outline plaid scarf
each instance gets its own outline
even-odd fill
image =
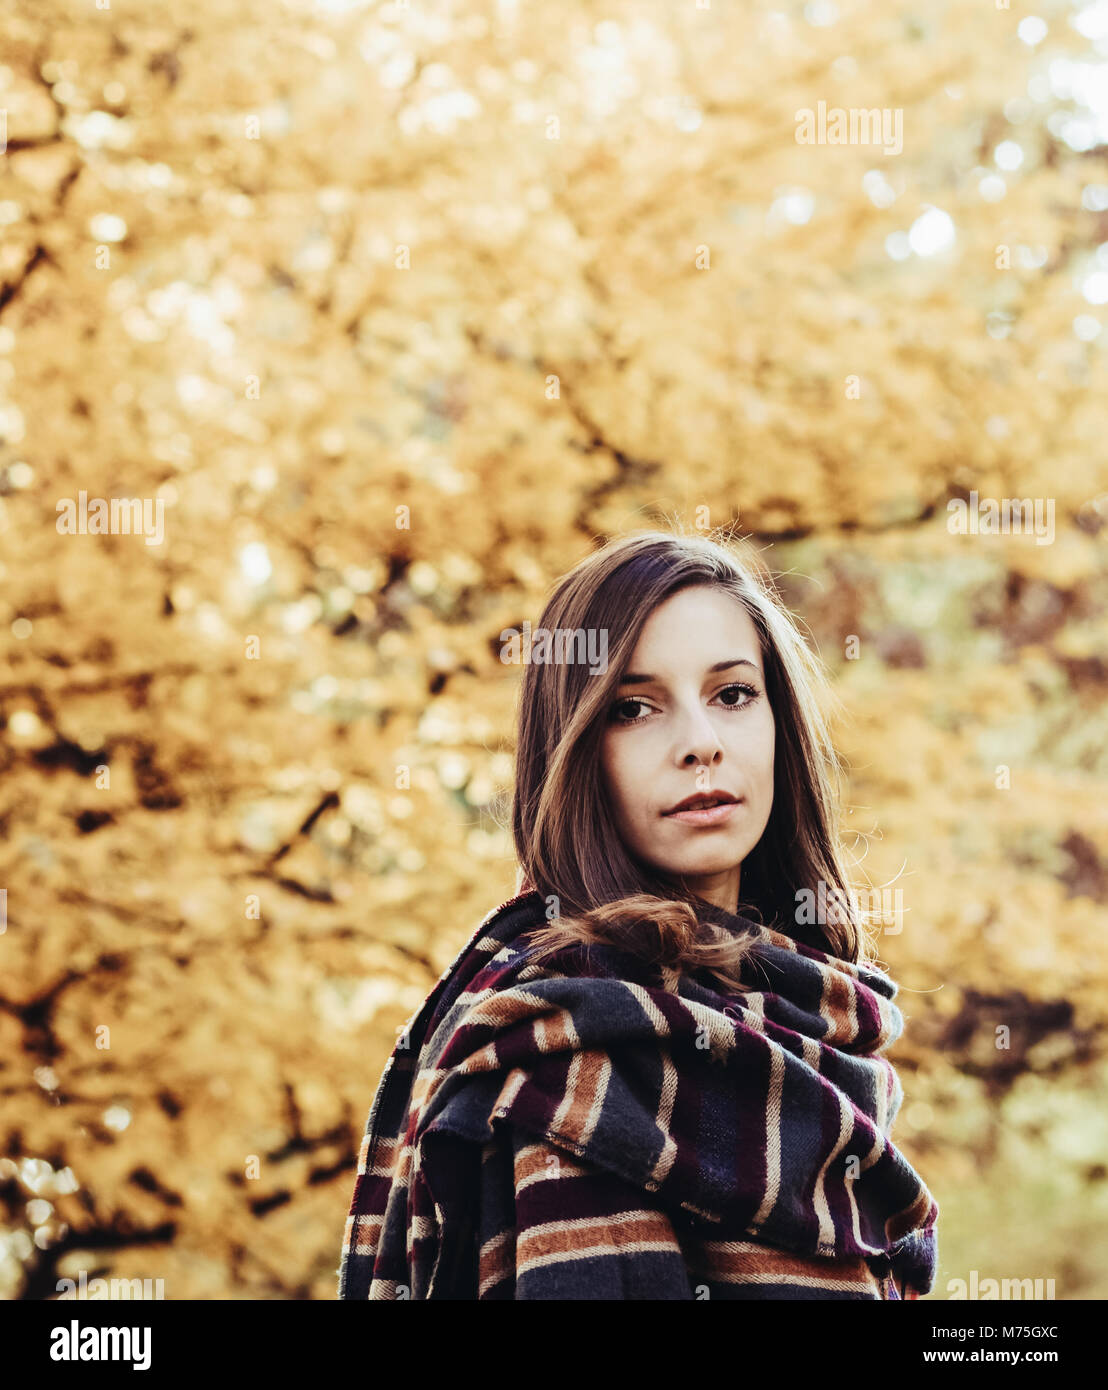
[[[758,937],[756,953],[741,964],[746,991],[723,992],[712,976],[653,967],[608,945],[569,945],[536,966],[518,935],[545,922],[543,898],[531,890],[490,912],[442,977],[393,1050],[370,1111],[344,1233],[339,1298],[917,1298],[933,1287],[938,1204],[888,1137],[904,1093],[891,1063],[880,1055],[903,1030],[894,981],[876,968],[850,963],[706,903],[704,917]]]

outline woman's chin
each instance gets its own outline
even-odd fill
[[[691,856],[664,866],[667,872],[672,875],[688,878],[702,878],[726,874],[734,872],[742,863],[741,855],[718,855]]]

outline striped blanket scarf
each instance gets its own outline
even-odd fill
[[[903,1030],[894,981],[877,969],[849,963],[706,903],[708,918],[759,937],[756,960],[743,961],[743,991],[723,992],[713,977],[649,966],[610,945],[569,946],[536,965],[519,934],[545,923],[543,899],[532,890],[490,912],[444,974],[393,1050],[370,1110],[342,1242],[339,1299],[914,1299],[932,1289],[936,1262],[937,1203],[889,1137],[904,1092],[884,1051]]]

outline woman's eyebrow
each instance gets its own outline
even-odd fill
[[[757,672],[758,668],[755,663],[747,659],[726,659],[713,665],[708,670],[708,674],[713,674],[740,665],[750,666]],[[635,684],[648,683],[659,678],[649,674],[641,673],[626,673],[619,684]]]

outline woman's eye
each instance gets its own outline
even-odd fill
[[[622,711],[628,706],[640,706],[644,708],[648,708],[643,701],[632,697],[628,697],[616,702],[612,708],[612,714],[614,721],[622,723],[632,723],[645,716],[636,716],[632,718],[623,717]]]
[[[611,711],[611,719],[615,722],[627,725],[639,722],[646,718],[646,714],[634,715],[628,712],[628,707],[649,710],[650,706],[637,697],[624,697],[613,704]],[[757,688],[744,683],[732,683],[719,692],[719,698],[734,694],[735,700],[726,702],[724,707],[731,709],[744,709],[758,698]],[[748,697],[740,703],[737,699],[739,694],[744,694]]]
[[[726,687],[720,693],[721,697],[731,692],[743,692],[748,696],[747,700],[743,701],[742,705],[732,705],[728,707],[739,708],[751,703],[757,698],[758,694],[757,689],[750,685],[743,683],[736,683]]]

